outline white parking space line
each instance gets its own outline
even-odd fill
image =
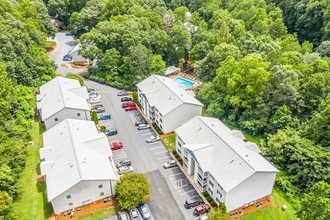
[[[148,145],[157,144],[159,144],[159,141],[156,142],[148,143]]]
[[[165,171],[170,171],[176,169],[180,169],[178,167],[175,167],[171,168],[165,169]]]
[[[117,155],[113,155],[112,157],[114,160],[121,159],[127,157],[127,155],[125,154],[121,154]]]
[[[142,136],[152,135],[152,133],[150,132],[146,133],[143,133]]]
[[[171,157],[170,156],[166,156],[166,157],[157,158],[157,160],[159,160],[170,159]],[[162,163],[162,165],[163,165],[163,164]]]
[[[187,194],[191,192],[194,192],[196,190],[192,189],[194,190],[187,191],[183,193],[178,194],[180,195],[184,195]]]
[[[184,175],[182,173],[179,173],[171,175],[168,176],[169,178],[175,176],[180,175]]]
[[[163,153],[167,153],[169,151],[160,151],[162,152],[158,152],[154,153],[154,155],[163,154]]]
[[[181,180],[173,181],[172,180],[172,185],[173,185],[175,189],[179,189],[184,187],[188,185],[189,184],[184,184],[184,179],[179,179]]]
[[[160,146],[151,148],[149,149],[152,150],[163,148],[163,146]]]

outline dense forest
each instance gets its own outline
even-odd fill
[[[46,36],[54,34],[54,29],[50,26],[48,14],[55,17],[71,30],[80,43],[82,55],[94,61],[94,65],[90,67],[89,78],[117,87],[134,89],[136,83],[152,74],[162,74],[167,66],[174,65],[193,70],[199,80],[205,83],[196,96],[207,106],[206,112],[220,119],[230,126],[243,130],[257,139],[264,155],[281,171],[276,177],[276,187],[284,192],[297,211],[297,216],[301,219],[330,219],[330,38],[330,0],[163,0],[0,0],[0,76],[2,101],[0,112],[0,216],[10,214],[10,205],[18,193],[15,183],[24,165],[31,126],[30,122],[34,116],[34,94],[37,86],[54,76],[54,65],[47,57],[45,52]]]
[[[4,219],[10,219],[15,218],[9,215],[12,203],[19,193],[16,183],[24,167],[27,150],[30,144],[31,121],[34,119],[35,96],[34,95],[38,86],[43,83],[52,78],[55,74],[54,65],[48,58],[45,49],[47,33],[52,33],[53,29],[50,24],[47,9],[42,0],[26,0],[18,1],[0,0],[0,95],[1,99],[0,116],[0,219],[7,215]]]
[[[330,51],[330,2],[326,0],[294,0],[290,1],[276,0],[113,0],[72,1],[67,0],[54,1],[48,0],[48,10],[57,15],[71,30],[78,39],[82,47],[81,54],[95,62],[90,69],[89,78],[117,87],[134,89],[136,83],[152,74],[162,74],[167,65],[174,65],[192,69],[196,75],[204,84],[197,96],[207,107],[208,114],[213,115],[232,127],[236,127],[257,138],[265,156],[277,167],[281,170],[276,179],[276,186],[284,191],[298,211],[297,215],[302,219],[329,219],[329,212],[330,174]]]

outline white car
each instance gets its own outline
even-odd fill
[[[167,162],[162,166],[166,169],[171,168],[173,167],[176,167],[177,165],[176,161],[175,160],[171,160]]]
[[[102,102],[101,101],[101,97],[96,97],[98,98],[92,98],[90,99],[90,103],[93,103],[91,104],[96,103]]]
[[[125,173],[132,172],[133,172],[133,170],[132,166],[123,166],[118,169],[118,173],[121,175]]]
[[[97,98],[101,99],[101,96],[99,94],[95,93],[96,94],[89,95],[90,100],[91,99],[93,98]]]
[[[146,141],[147,143],[151,143],[156,142],[160,140],[159,136],[151,136],[147,138]]]

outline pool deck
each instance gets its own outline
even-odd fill
[[[183,89],[187,90],[191,90],[195,93],[197,93],[198,88],[202,86],[203,83],[197,80],[196,77],[192,76],[188,74],[182,73],[180,71],[180,73],[168,76],[169,78],[173,79],[177,78],[181,78],[185,80],[190,81],[195,83],[194,85],[188,88],[186,87]]]

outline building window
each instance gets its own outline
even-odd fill
[[[102,183],[101,185],[98,185],[98,188],[103,188],[103,187]]]
[[[160,123],[160,128],[163,129],[162,125]]]
[[[53,119],[56,121],[58,121],[58,118]]]
[[[209,193],[212,195],[213,195],[213,191],[209,188],[208,189]]]
[[[217,197],[216,200],[219,204],[220,202],[220,201]]]
[[[73,203],[69,203],[69,206],[73,206]]]
[[[66,198],[69,199],[71,198],[71,195],[67,195]]]
[[[178,153],[181,154],[181,150],[179,149],[178,148]]]
[[[79,113],[77,113],[78,118],[81,114]]]
[[[209,179],[209,183],[213,188],[214,186],[214,185]]]
[[[179,141],[178,143],[179,147],[182,147],[181,143]]]
[[[160,121],[162,124],[162,119],[160,117]]]
[[[104,196],[104,192],[102,192],[101,191],[100,196]]]

